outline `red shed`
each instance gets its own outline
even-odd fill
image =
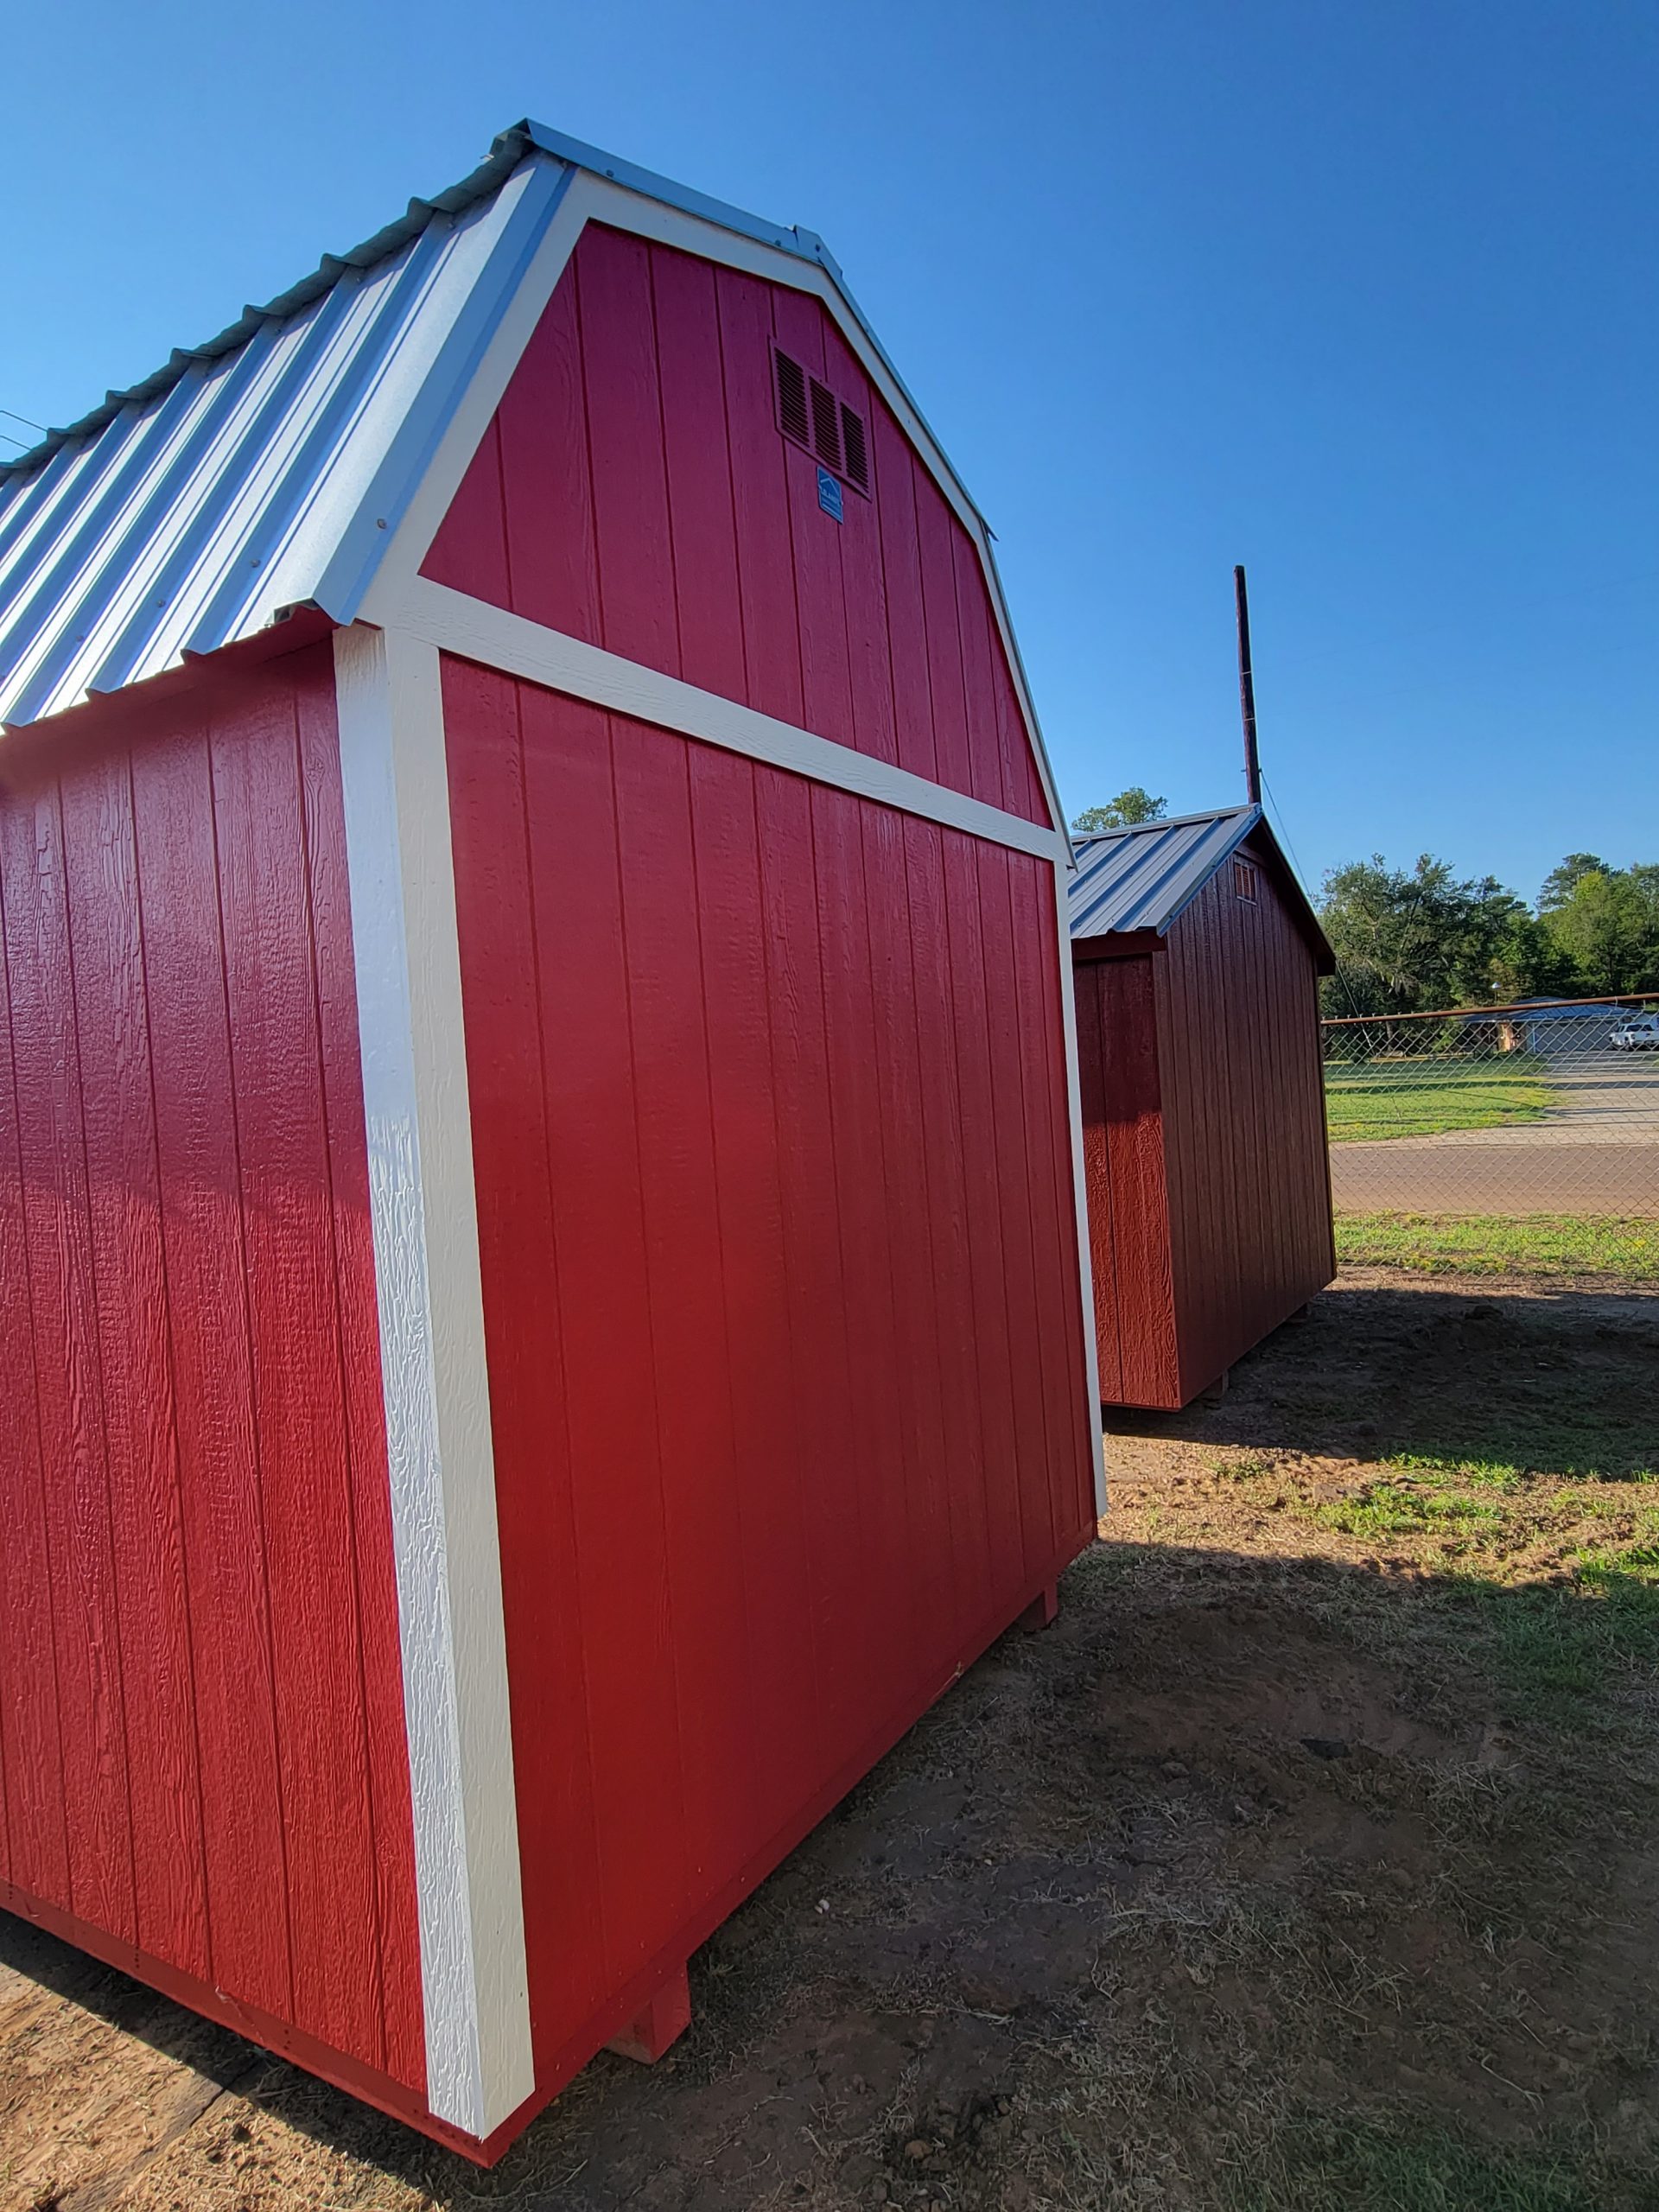
[[[1316,980],[1335,964],[1319,924],[1261,812],[1254,804],[1080,839],[1069,903],[1083,1092],[1084,1138],[1100,1382],[1104,1402],[1154,1408],[1181,1408],[1333,1278],[1335,1262]]]
[[[1070,855],[981,520],[816,238],[756,219],[525,124],[473,176],[21,459],[0,474],[0,1901],[474,2156],[487,2159],[607,2040],[651,2055],[684,2024],[688,1955],[992,1638],[1047,1594],[1095,1526],[1099,1465],[1064,897]]]

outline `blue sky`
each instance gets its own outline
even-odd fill
[[[139,375],[470,168],[496,130],[527,113],[725,198],[822,232],[994,526],[1014,615],[1064,793],[1072,809],[1140,781],[1183,811],[1241,796],[1230,594],[1233,562],[1249,565],[1264,765],[1305,874],[1376,849],[1402,861],[1427,848],[1529,894],[1566,849],[1659,860],[1659,290],[1654,280],[1659,15],[1646,0],[1116,0],[1094,7],[838,2],[832,10],[700,0],[698,6],[290,0],[283,10],[66,3],[11,16],[1,175],[8,212],[0,407],[60,423]]]

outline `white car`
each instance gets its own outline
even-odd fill
[[[1630,1051],[1638,1050],[1659,1051],[1659,1014],[1650,1013],[1627,1017],[1616,1027],[1611,1034],[1611,1042],[1614,1049]]]

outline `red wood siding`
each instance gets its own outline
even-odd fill
[[[412,1856],[331,659],[322,645],[168,705],[128,706],[102,743],[14,741],[0,810],[0,1357],[8,1414],[0,1440],[0,1869],[24,1901],[103,1932],[124,1959],[181,1976],[414,2088],[423,2070]]]
[[[1263,866],[1257,870],[1257,900],[1241,900],[1224,867],[1170,929],[1166,953],[1153,963],[1183,1402],[1191,1397],[1332,1279],[1335,1265],[1313,956]]]
[[[800,293],[593,225],[583,234],[423,565],[434,579],[1025,817],[1046,823],[1048,810],[973,543],[820,303]],[[770,348],[774,340],[862,414],[869,428],[873,499],[847,488],[840,526],[819,509],[815,461],[776,429]]]
[[[458,661],[442,672],[535,2042],[540,2080],[589,2053],[607,2002],[658,1958],[685,1951],[1091,1532],[1093,1510],[1067,1141],[1052,869],[1038,861]]]
[[[1155,1408],[1182,1402],[1164,1149],[1163,1105],[1160,1084],[1153,955],[1081,962],[1075,971],[1084,1165],[1103,1401]]]
[[[1173,925],[1160,949],[1101,957],[1102,946],[1080,953],[1075,969],[1085,1166],[1103,1400],[1155,1408],[1183,1406],[1332,1279],[1335,1268],[1314,964],[1310,949],[1262,867],[1255,903],[1239,899],[1226,865]]]

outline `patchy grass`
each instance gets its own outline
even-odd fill
[[[1518,1055],[1498,1061],[1433,1058],[1369,1061],[1362,1065],[1328,1062],[1325,1070],[1328,1129],[1332,1142],[1371,1141],[1516,1125],[1542,1120],[1553,1102],[1552,1088],[1541,1062]]]
[[[1336,1224],[1338,1259],[1345,1265],[1395,1268],[1416,1274],[1498,1277],[1529,1277],[1637,1285],[1659,1283],[1659,1220],[1622,1217],[1543,1215],[1508,1217],[1383,1212],[1338,1214]]]
[[[1532,2155],[1478,2151],[1445,2135],[1402,2125],[1397,2133],[1384,2127],[1309,2116],[1287,2126],[1270,2153],[1274,2171],[1245,2182],[1232,2200],[1238,2212],[1339,2212],[1343,2207],[1376,2212],[1597,2212],[1600,2201],[1583,2180],[1583,2146],[1563,2146]]]
[[[692,1960],[693,2026],[655,2069],[601,2056],[487,2175],[0,1915],[0,2212],[61,2201],[162,2212],[1655,2212],[1659,2206],[1659,1533],[1653,1377],[1659,1370],[1659,1303],[1592,1293],[1484,1294],[1408,1279],[1344,1286],[1238,1365],[1224,1397],[1178,1415],[1122,1414],[1107,1440],[1114,1508],[1101,1541],[1066,1574],[1057,1624],[995,1644]],[[132,2146],[207,2076],[226,2093],[134,2167]],[[113,2139],[132,2177],[109,2195]]]

